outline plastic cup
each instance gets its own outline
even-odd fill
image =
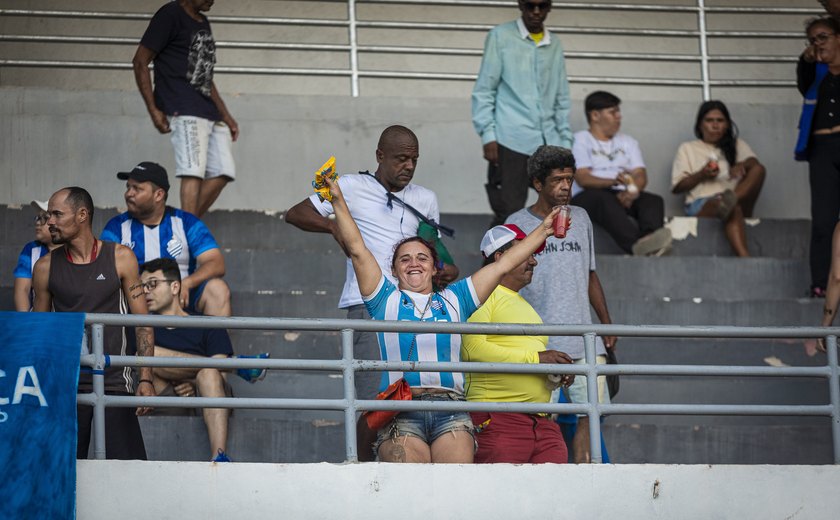
[[[560,207],[560,210],[554,220],[554,236],[557,238],[565,238],[568,230],[571,224],[571,219],[570,215],[571,211],[569,206],[565,205]]]

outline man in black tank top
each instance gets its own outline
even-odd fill
[[[132,251],[125,246],[97,240],[92,233],[93,202],[88,192],[82,188],[71,187],[57,191],[50,199],[48,205],[48,226],[53,242],[62,245],[36,262],[33,275],[33,285],[35,292],[34,311],[118,313],[147,314],[147,309],[139,279],[137,260]],[[106,453],[108,459],[147,459],[137,416],[149,413],[151,408],[141,407],[136,409],[107,407],[105,411],[106,429]],[[105,388],[107,394],[130,395],[135,387],[137,396],[155,396],[151,367],[139,368],[139,384],[135,382],[130,368],[111,368],[105,370]],[[78,423],[77,459],[88,458],[93,407],[78,405],[77,409]],[[104,347],[106,355],[127,355],[124,327],[107,326],[104,331]],[[153,328],[137,326],[136,330],[136,355],[153,357]],[[92,392],[92,376],[83,372],[79,380],[79,392]]]

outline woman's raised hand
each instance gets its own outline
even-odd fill
[[[328,176],[324,176],[324,181],[330,189],[330,192],[333,197],[333,205],[337,198],[344,202],[343,195],[339,186],[338,179],[334,180]]]

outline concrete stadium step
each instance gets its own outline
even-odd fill
[[[808,425],[758,426],[746,425],[708,425],[703,417],[698,417],[694,425],[650,425],[626,423],[612,423],[608,420],[604,427],[604,440],[613,463],[673,464],[833,464],[830,422],[827,417],[819,427]]]
[[[604,438],[613,463],[689,464],[832,464],[831,430],[828,418],[821,426],[779,425],[707,425],[702,417],[691,425],[653,425],[607,422],[604,426]],[[333,421],[243,418],[237,412],[230,420],[228,453],[235,462],[272,462],[276,463],[305,462],[341,462],[345,460],[343,421]],[[209,445],[202,417],[152,417],[139,418],[150,460],[209,460]]]
[[[282,211],[274,212],[216,210],[208,213],[204,220],[223,249],[272,249],[302,252],[307,251],[340,250],[330,235],[303,232],[285,222]],[[802,219],[762,219],[747,228],[748,243],[753,256],[785,258],[807,258],[810,222]],[[672,256],[732,256],[731,250],[725,239],[721,223],[714,219],[696,219],[697,236],[688,236],[683,240],[675,240]],[[460,254],[477,254],[478,246],[490,220],[488,215],[449,214],[442,214],[441,221],[457,231],[454,239],[446,237],[444,241],[457,260]],[[0,244],[21,246],[32,239],[32,225],[33,211],[25,202],[23,207],[18,206],[0,205]],[[624,254],[602,229],[595,227],[596,252],[606,254]],[[108,220],[119,212],[114,207],[96,209],[92,226],[97,233]],[[121,192],[115,188],[115,202],[122,206]]]
[[[614,323],[642,325],[699,325],[764,326],[812,326],[818,323],[825,300],[806,298],[779,300],[731,301],[717,301],[709,299],[671,299],[667,301],[663,298],[609,298],[608,302],[610,313]]]
[[[721,300],[744,300],[798,298],[806,295],[809,286],[808,265],[806,259],[761,257],[751,258],[695,256],[646,258],[599,254],[596,259],[598,273],[607,293],[607,297],[642,297],[701,298]],[[324,291],[336,294],[336,303],[344,282],[345,270],[344,255],[337,250],[307,252],[254,249],[236,249],[225,252],[227,269],[226,280],[235,291],[253,292],[270,290],[316,292],[321,295]],[[481,267],[481,258],[478,253],[457,257],[461,274],[465,277]],[[0,255],[6,249],[0,246]]]
[[[239,409],[232,416],[229,422],[229,436],[226,453],[236,462],[310,463],[315,462],[343,462],[345,457],[343,422],[319,419],[272,419],[244,417]],[[200,461],[211,460],[205,424],[200,416],[151,416],[139,418],[149,460]]]
[[[634,297],[614,297],[608,291],[607,296],[610,313],[614,323],[639,325],[712,325],[755,326],[808,326],[817,324],[822,311],[823,299],[793,298],[772,300],[722,301],[709,298]],[[258,294],[234,292],[232,298],[234,314],[242,316],[305,318],[309,317],[344,318],[345,312],[335,307],[338,298],[336,294],[301,291],[294,294],[276,291],[264,291]]]
[[[743,300],[795,298],[805,296],[809,285],[807,260],[788,258],[749,258],[694,256],[645,258],[599,254],[596,260],[599,276],[605,288],[608,299],[616,297],[644,297],[699,298],[721,300]],[[256,249],[225,249],[226,272],[225,279],[233,291],[244,294],[282,292],[298,295],[330,296],[337,305],[345,275],[345,257],[338,248],[308,251]],[[462,275],[470,274],[481,267],[481,256],[475,253],[457,257]],[[19,245],[0,245],[0,265],[13,267],[20,252]],[[11,277],[4,277],[1,285],[12,286]]]
[[[827,380],[818,378],[797,378],[686,376],[621,376],[621,391],[615,399],[615,403],[692,403],[715,404],[826,404],[829,399]],[[620,338],[618,344],[618,357],[621,364],[702,365],[735,366],[791,366],[798,367],[825,366],[825,355],[810,356],[806,353],[803,340],[769,339],[693,339],[659,338]],[[793,417],[741,417],[711,416],[702,419],[707,424],[772,424],[789,423]],[[694,424],[698,419],[693,416],[615,416],[616,421],[644,424]],[[795,418],[798,424],[821,424],[824,418],[812,417]]]
[[[808,259],[810,231],[810,221],[803,219],[750,219],[746,227],[747,245],[752,257],[798,258]],[[717,219],[703,218],[672,217],[667,224],[677,237],[683,232],[696,229],[696,236],[690,233],[685,238],[675,238],[671,256],[734,256],[731,247],[726,239],[721,222]],[[596,251],[603,254],[625,254],[603,228],[595,226]]]

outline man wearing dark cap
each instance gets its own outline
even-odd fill
[[[568,452],[558,425],[546,414],[532,414],[512,412],[470,412],[476,431],[477,450],[475,456],[475,463],[564,463],[568,461]],[[461,350],[461,360],[475,362],[568,364],[573,361],[563,352],[546,349],[548,338],[544,336],[464,335]],[[467,373],[465,384],[467,400],[483,402],[519,402],[546,403],[550,401],[552,388],[559,384],[568,385],[575,376],[548,377],[542,374],[513,374]],[[526,300],[519,295],[519,290],[530,284],[537,261],[532,254],[528,259],[505,275],[488,299],[469,319],[469,323],[520,323],[543,324],[540,316]],[[481,251],[488,262],[495,262],[518,241],[528,236],[515,224],[506,224],[489,229],[481,241]],[[543,244],[534,254],[539,254],[544,248]]]
[[[178,262],[182,277],[180,301],[184,308],[194,310],[206,315],[231,316],[229,287],[222,279],[225,273],[225,262],[218,244],[206,226],[193,214],[166,205],[169,187],[167,172],[162,166],[152,162],[142,162],[130,171],[117,173],[117,178],[126,181],[125,199],[128,211],[111,219],[102,232],[101,239],[123,244],[133,250],[140,264],[159,258],[172,258]]]

